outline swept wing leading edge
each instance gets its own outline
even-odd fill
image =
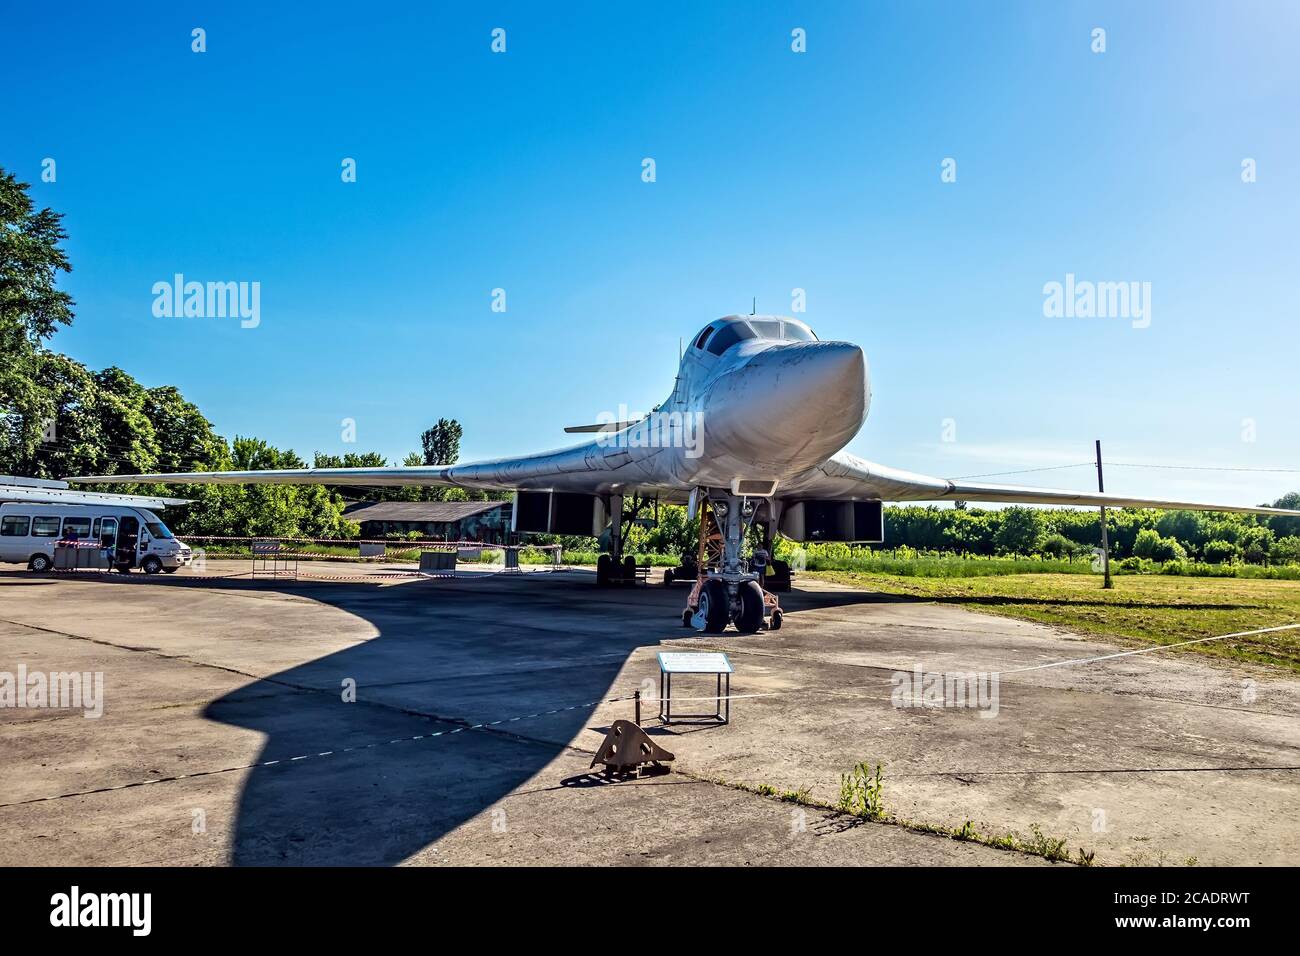
[[[266,470],[105,475],[68,478],[70,482],[81,484],[261,484],[320,485],[368,487],[389,486],[452,486],[485,491],[509,491],[532,488],[595,493],[607,492],[612,486],[663,491],[666,497],[680,497],[685,485],[659,473],[657,449],[637,449],[634,455],[628,449],[591,443],[522,457],[449,465],[380,467],[376,468],[315,468]]]

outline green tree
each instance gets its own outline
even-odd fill
[[[266,485],[181,486],[173,492],[194,501],[188,508],[178,509],[174,521],[179,534],[245,537],[295,537],[328,538],[356,537],[358,524],[343,517],[344,500],[324,486],[312,485],[303,486],[272,484]],[[302,459],[291,450],[281,450],[260,439],[236,436],[230,448],[229,461],[234,470],[288,469],[305,467]]]
[[[1038,552],[1043,536],[1043,517],[1039,510],[1026,507],[1009,507],[1001,510],[1001,523],[995,535],[995,543],[999,551],[1012,554],[1032,554]]]
[[[101,450],[112,465],[110,472],[145,472],[155,470],[158,456],[158,443],[156,431],[146,412],[147,390],[121,369],[111,367],[95,374],[97,416],[99,421]]]
[[[1267,527],[1257,525],[1246,528],[1239,543],[1244,559],[1248,562],[1257,564],[1264,563],[1268,558],[1274,542],[1274,533]]]
[[[423,465],[454,464],[459,458],[460,441],[463,434],[462,426],[454,419],[440,418],[436,424],[422,433],[421,439],[424,453]]]
[[[146,390],[142,409],[153,428],[157,448],[156,469],[165,472],[211,470],[225,470],[230,467],[229,454],[225,441],[214,433],[211,424],[193,403],[185,400],[179,389],[173,386],[164,386]]]
[[[1155,528],[1162,536],[1173,538],[1186,546],[1199,551],[1201,547],[1206,541],[1206,521],[1201,513],[1186,511],[1172,511],[1162,513],[1157,520]]]
[[[60,325],[69,325],[74,317],[71,295],[55,287],[58,274],[72,269],[60,244],[66,237],[61,215],[47,208],[37,211],[28,194],[29,187],[0,167],[0,471],[19,471],[19,463],[30,460],[55,413],[53,398],[37,384],[43,344]]]
[[[1277,538],[1281,538],[1289,536],[1300,536],[1300,517],[1286,516],[1270,516],[1267,521],[1269,527]],[[1291,510],[1300,510],[1300,492],[1290,492],[1273,502],[1272,507]]]
[[[1136,535],[1132,551],[1135,556],[1161,562],[1185,559],[1187,555],[1185,550],[1179,542],[1172,538],[1163,537],[1153,528],[1143,528]]]
[[[1270,561],[1276,564],[1300,564],[1300,536],[1286,536],[1275,541],[1270,551]]]
[[[104,451],[97,404],[97,387],[93,374],[82,365],[58,353],[41,351],[36,358],[36,383],[44,398],[48,399],[52,425],[33,447],[16,449],[13,456],[1,470],[33,477],[56,478],[97,472],[108,460]]]
[[[1206,562],[1214,564],[1231,563],[1240,557],[1240,550],[1236,544],[1228,541],[1220,540],[1214,540],[1206,543],[1203,549],[1203,558]]]
[[[1045,537],[1041,545],[1041,553],[1047,556],[1058,559],[1064,559],[1072,556],[1076,545],[1063,535],[1057,532],[1053,532]]]

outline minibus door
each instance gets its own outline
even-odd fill
[[[134,517],[128,515],[121,517],[116,540],[117,544],[114,563],[121,566],[134,567],[137,562],[136,552],[139,535],[139,521]]]

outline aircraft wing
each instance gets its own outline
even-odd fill
[[[626,449],[593,442],[564,449],[515,458],[447,465],[364,468],[315,468],[268,470],[107,475],[72,477],[65,479],[74,484],[274,484],[372,487],[385,486],[451,486],[474,490],[502,492],[523,489],[540,489],[601,494],[617,488],[621,493],[650,491],[671,498],[684,498],[689,487],[657,465],[658,449]]]
[[[1142,498],[1110,493],[1093,493],[999,484],[982,484],[961,480],[936,478],[891,468],[840,452],[809,474],[781,488],[782,496],[814,498],[875,498],[898,502],[954,500],[1022,504],[1128,507],[1300,516],[1300,511],[1274,508],[1201,503]]]
[[[635,458],[628,450],[591,444],[518,458],[450,465],[367,468],[326,468],[69,477],[67,481],[82,484],[311,484],[366,487],[387,486],[450,486],[500,492],[524,489],[546,489],[602,494],[616,489],[621,492],[657,493],[668,500],[684,500],[691,483],[659,469],[653,450]],[[777,493],[780,498],[873,499],[902,502],[955,500],[1022,504],[1133,507],[1300,516],[1300,511],[1272,508],[1188,502],[998,484],[983,484],[927,476],[873,463],[841,451],[820,466],[780,486]]]

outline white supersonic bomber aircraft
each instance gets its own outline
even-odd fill
[[[623,558],[623,500],[685,502],[702,517],[698,558],[678,574],[694,580],[682,623],[715,634],[733,622],[742,633],[781,626],[781,612],[773,591],[789,589],[789,567],[769,560],[774,529],[797,541],[882,542],[884,501],[974,501],[1053,505],[1119,506],[1293,515],[1300,511],[1149,499],[934,478],[876,464],[842,450],[864,425],[871,399],[866,359],[861,348],[848,342],[820,341],[804,322],[785,316],[728,316],[703,327],[684,351],[673,393],[648,416],[633,422],[604,422],[566,430],[596,433],[585,443],[555,451],[478,462],[416,467],[305,469],[98,476],[67,479],[76,483],[321,484],[336,486],[450,486],[516,494],[512,531],[599,536],[609,527],[609,553],[600,556],[598,584],[625,583],[636,577],[631,557]],[[757,523],[764,545],[746,559],[743,547],[748,529]]]

